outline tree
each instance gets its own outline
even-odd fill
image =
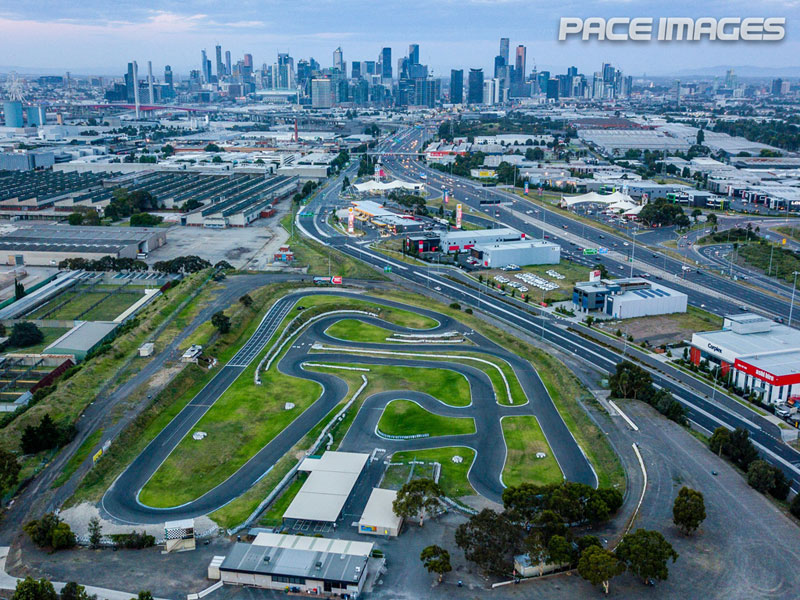
[[[91,549],[99,548],[102,538],[102,528],[99,519],[96,517],[92,517],[88,523],[89,539],[89,545]]]
[[[547,546],[548,563],[559,565],[572,563],[574,559],[572,544],[563,536],[559,535],[554,535],[551,538]]]
[[[775,474],[770,464],[763,460],[759,459],[751,462],[748,467],[747,472],[747,480],[749,485],[764,495],[775,485]]]
[[[204,149],[204,151],[210,153],[214,153],[221,152],[222,150],[217,144],[213,143],[209,143]]]
[[[456,544],[464,551],[466,559],[473,562],[486,573],[498,575],[508,575],[512,568],[512,557],[520,550],[521,544],[520,530],[504,514],[500,514],[490,509],[485,509],[471,517],[467,523],[463,523],[456,528],[455,537]]]
[[[20,470],[20,466],[14,454],[3,449],[0,449],[0,498],[7,492],[10,491],[17,482]]]
[[[15,591],[11,600],[58,600],[58,596],[51,582],[44,578],[36,580],[29,576],[17,582]]]
[[[74,547],[76,544],[76,538],[69,525],[62,521],[56,525],[51,534],[51,542],[50,544],[54,550],[65,549]]]
[[[239,298],[239,302],[245,307],[248,308],[252,306],[253,305],[253,301],[252,297],[248,294],[245,294]]]
[[[706,517],[703,493],[684,486],[683,486],[675,499],[673,506],[673,522],[686,534],[691,534],[696,530]]]
[[[772,467],[775,478],[775,482],[769,490],[769,494],[779,500],[785,500],[788,495],[790,490],[791,482],[785,475],[781,469],[773,465]]]
[[[68,432],[61,429],[54,423],[49,413],[45,413],[40,421],[38,425],[27,425],[23,431],[21,439],[21,449],[24,454],[34,454],[39,452],[57,447],[72,437]]]
[[[702,129],[698,129],[696,136],[696,143],[698,146],[702,146],[704,142],[704,130]]]
[[[620,398],[628,398],[644,400],[648,400],[653,391],[652,384],[652,379],[649,373],[639,366],[634,364],[629,361],[622,361],[616,365],[616,371],[609,379],[609,385],[612,396]]]
[[[155,215],[144,212],[142,213],[137,213],[130,216],[130,226],[153,227],[163,222],[163,217],[159,215]]]
[[[229,332],[231,328],[231,323],[229,317],[225,315],[223,311],[219,311],[213,315],[211,319],[212,324],[220,333],[224,334]]]
[[[641,529],[635,532],[626,534],[616,549],[616,556],[626,564],[627,568],[646,582],[651,579],[665,581],[668,576],[668,568],[667,563],[670,558],[674,562],[678,559],[678,554],[660,532]]]
[[[14,324],[8,342],[10,346],[21,348],[26,347],[40,343],[44,340],[44,335],[34,323],[27,322],[19,322]]]
[[[724,427],[717,427],[714,431],[709,441],[709,446],[712,452],[720,456],[725,452],[730,440],[730,431]]]
[[[78,212],[72,212],[68,217],[68,224],[72,226],[77,226],[83,224],[83,217],[82,213]]]
[[[789,509],[791,514],[796,517],[800,519],[800,494],[796,494],[791,503]]]
[[[136,598],[132,598],[131,600],[154,600],[152,593],[148,590],[143,590],[138,593],[138,594]]]
[[[18,300],[25,296],[26,294],[24,285],[15,279],[14,284],[15,300]]]
[[[534,525],[538,528],[544,545],[548,546],[552,537],[557,536],[566,536],[567,532],[567,526],[565,525],[563,517],[553,510],[543,510],[537,517]]]
[[[39,519],[30,521],[23,526],[23,530],[28,534],[34,544],[40,547],[47,547],[51,545],[53,532],[61,521],[54,513],[47,513]]]
[[[748,431],[742,428],[737,428],[730,434],[728,443],[722,451],[729,456],[729,458],[743,470],[748,470],[750,463],[759,458],[758,452],[749,439],[749,435]]]
[[[60,594],[60,600],[96,600],[96,596],[91,596],[86,592],[85,587],[74,582],[68,582],[63,587]]]
[[[605,594],[608,594],[610,581],[614,577],[623,573],[625,569],[625,564],[619,560],[611,551],[598,546],[593,545],[588,547],[583,551],[579,560],[577,569],[580,576],[594,585],[602,585]]]
[[[393,510],[396,515],[408,519],[419,516],[421,527],[423,524],[423,517],[425,512],[431,513],[439,504],[439,497],[443,495],[441,488],[431,479],[417,479],[409,482],[401,487],[393,504]]]
[[[440,583],[444,575],[452,570],[449,553],[447,550],[436,545],[432,545],[423,549],[420,555],[420,559],[428,572],[437,574]]]

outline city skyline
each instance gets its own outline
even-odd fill
[[[613,62],[630,74],[668,75],[694,68],[741,66],[770,67],[780,63],[790,70],[798,68],[790,64],[800,48],[792,33],[792,17],[799,9],[792,3],[772,3],[759,8],[759,15],[787,17],[787,38],[780,43],[738,44],[674,42],[670,44],[556,42],[558,17],[577,12],[589,15],[665,14],[654,3],[644,3],[606,2],[599,8],[545,7],[515,0],[490,3],[483,0],[468,0],[460,10],[450,1],[421,3],[414,0],[400,7],[353,1],[335,4],[328,2],[244,2],[237,5],[235,14],[206,2],[168,3],[146,3],[136,7],[93,2],[70,6],[46,0],[39,0],[0,10],[1,51],[0,68],[36,72],[69,70],[77,74],[114,75],[133,55],[142,61],[151,60],[158,71],[167,63],[181,76],[198,67],[198,49],[206,48],[216,72],[215,45],[221,45],[237,56],[250,52],[258,65],[282,51],[297,57],[312,57],[327,67],[334,50],[341,46],[346,60],[372,60],[382,47],[390,47],[396,57],[405,54],[409,44],[420,44],[419,62],[429,65],[436,77],[447,77],[451,68],[481,68],[490,73],[499,38],[509,38],[512,56],[517,45],[527,46],[527,66],[559,71],[573,65],[586,72],[597,62]],[[703,16],[727,16],[752,10],[741,2],[703,6]],[[696,5],[680,1],[671,5],[668,13],[699,16]],[[36,42],[42,39],[52,40],[47,46]]]

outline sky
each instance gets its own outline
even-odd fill
[[[274,62],[277,52],[289,52],[296,60],[312,56],[324,67],[331,66],[333,49],[341,45],[345,60],[375,60],[382,46],[393,48],[393,68],[410,43],[420,43],[420,60],[440,76],[448,75],[451,68],[481,67],[490,72],[501,37],[510,37],[512,50],[518,43],[527,46],[527,71],[535,67],[561,73],[572,64],[587,75],[599,70],[602,62],[611,62],[630,75],[661,75],[699,68],[726,65],[765,67],[798,67],[800,63],[800,34],[795,33],[795,17],[800,17],[800,0],[694,0],[596,0],[592,2],[540,0],[315,0],[174,0],[122,2],[118,0],[0,0],[0,70],[13,69],[107,75],[123,74],[127,62],[136,59],[141,66],[151,59],[158,74],[166,63],[183,76],[200,65],[200,51],[205,47],[212,62],[216,43],[231,51],[235,61],[246,52],[253,54],[255,65]],[[560,17],[610,17],[614,16],[635,17],[786,17],[786,39],[780,42],[641,42],[637,43],[556,41]]]

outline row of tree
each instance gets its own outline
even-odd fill
[[[10,600],[96,600],[97,596],[88,594],[84,586],[80,585],[75,582],[69,582],[65,584],[60,593],[56,592],[55,588],[49,580],[42,578],[37,580],[29,576],[24,579],[17,582],[15,590]],[[130,600],[153,600],[152,592],[144,590],[139,592],[137,596]]]
[[[163,208],[163,204],[149,192],[145,190],[138,190],[130,191],[126,188],[116,188],[112,194],[112,199],[104,211],[105,216],[114,220],[118,220],[132,215],[138,213]]]
[[[658,199],[647,204],[642,208],[639,214],[639,219],[646,224],[650,226],[667,226],[676,225],[679,227],[688,227],[690,224],[690,219],[684,212],[682,207],[678,204],[670,202],[665,199]]]
[[[195,255],[187,255],[185,256],[180,256],[170,260],[154,262],[153,266],[153,270],[158,272],[176,274],[186,274],[198,272],[212,266],[210,262]]]
[[[70,442],[75,436],[77,431],[75,427],[71,422],[55,423],[49,414],[45,412],[38,424],[29,424],[23,430],[20,442],[20,448],[23,454],[32,454],[60,447]]]
[[[609,381],[610,392],[613,397],[641,400],[649,404],[668,418],[680,424],[686,424],[686,413],[682,405],[674,399],[671,393],[666,388],[656,388],[649,373],[641,367],[629,361],[622,361],[616,365],[616,371],[610,376]]]
[[[66,270],[109,271],[107,272],[133,271],[148,271],[148,265],[142,261],[130,258],[120,258],[109,256],[105,256],[98,259],[74,258],[68,258],[60,261],[58,265],[59,269]]]

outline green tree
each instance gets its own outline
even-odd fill
[[[634,364],[629,361],[622,361],[616,365],[616,371],[609,379],[609,385],[612,396],[620,398],[627,398],[644,400],[648,400],[653,392],[652,379],[649,373],[639,366]]]
[[[14,283],[15,300],[18,300],[24,297],[26,293],[24,285],[15,278]]]
[[[775,485],[775,474],[770,464],[763,460],[759,459],[751,462],[748,467],[747,472],[747,480],[749,485],[764,495]]]
[[[619,560],[611,551],[598,546],[593,545],[588,547],[583,551],[579,560],[577,569],[580,576],[595,586],[602,585],[605,594],[608,594],[611,579],[623,573],[625,569],[625,564]]]
[[[791,503],[789,509],[791,514],[796,517],[800,519],[800,494],[796,494]]]
[[[564,518],[557,512],[553,510],[544,510],[538,514],[534,522],[540,533],[544,545],[548,546],[552,537],[557,536],[566,536],[567,532],[567,527],[564,522]]]
[[[225,315],[223,311],[218,311],[212,316],[211,321],[212,325],[221,333],[224,334],[229,332],[231,328],[231,323],[229,317]]]
[[[252,297],[248,294],[245,294],[239,298],[239,302],[245,307],[248,308],[252,306],[253,305],[253,301]]]
[[[420,526],[422,526],[425,512],[429,514],[439,506],[439,498],[444,495],[440,487],[432,479],[415,479],[402,486],[398,492],[396,498],[393,502],[393,511],[398,516],[408,519],[419,517]]]
[[[668,578],[668,568],[667,564],[670,559],[674,562],[678,559],[678,554],[660,532],[643,529],[639,529],[635,532],[626,534],[621,541],[616,550],[617,557],[624,562],[629,570],[646,582],[651,579],[663,581]]]
[[[99,548],[102,540],[102,527],[99,520],[96,516],[91,518],[88,524],[89,540],[89,546],[93,549]]]
[[[130,599],[133,600],[154,600],[152,593],[148,590],[143,590],[138,593],[137,597]]]
[[[477,565],[484,573],[506,576],[512,571],[512,558],[521,548],[521,539],[520,528],[511,522],[506,515],[498,513],[489,509],[484,509],[479,513],[470,517],[469,521],[458,526],[455,533],[456,544],[463,550],[466,558]]]
[[[53,532],[57,526],[61,521],[54,513],[47,513],[39,519],[30,521],[24,524],[23,529],[29,536],[34,544],[40,547],[47,547],[51,545]]]
[[[698,129],[696,136],[696,143],[698,146],[702,146],[704,142],[705,135],[704,134],[704,130],[702,129]]]
[[[548,563],[559,565],[564,564],[572,564],[574,558],[572,544],[563,536],[559,535],[555,535],[551,537],[547,546]]]
[[[17,581],[16,588],[11,600],[58,600],[58,596],[51,582],[44,578],[36,580],[29,576],[22,580]]]
[[[79,212],[72,212],[68,217],[68,224],[72,226],[77,226],[83,224],[83,214]]]
[[[437,574],[440,583],[444,575],[452,570],[449,552],[445,549],[437,545],[431,545],[423,549],[420,555],[420,559],[428,572]]]
[[[60,594],[60,600],[96,600],[96,596],[92,596],[87,593],[84,586],[80,585],[75,582],[68,582],[63,587]]]
[[[720,456],[722,455],[729,443],[730,439],[730,431],[724,427],[717,427],[709,440],[709,446],[712,452]]]
[[[703,494],[696,490],[683,486],[675,499],[673,506],[673,522],[686,534],[692,534],[706,518],[706,514]]]
[[[14,454],[3,449],[0,449],[0,498],[17,484],[19,473],[21,468]]]
[[[69,525],[62,521],[56,525],[52,532],[50,544],[54,550],[73,548],[76,544],[76,538]]]
[[[23,348],[40,343],[44,340],[44,336],[40,329],[33,323],[27,322],[18,322],[14,324],[8,342],[11,347]]]
[[[730,434],[728,443],[722,452],[727,454],[732,461],[743,470],[748,470],[750,463],[759,458],[758,452],[749,439],[749,435],[748,431],[742,428],[737,428]]]
[[[215,153],[222,152],[222,150],[217,144],[213,143],[209,143],[204,149],[205,152],[211,153]]]

